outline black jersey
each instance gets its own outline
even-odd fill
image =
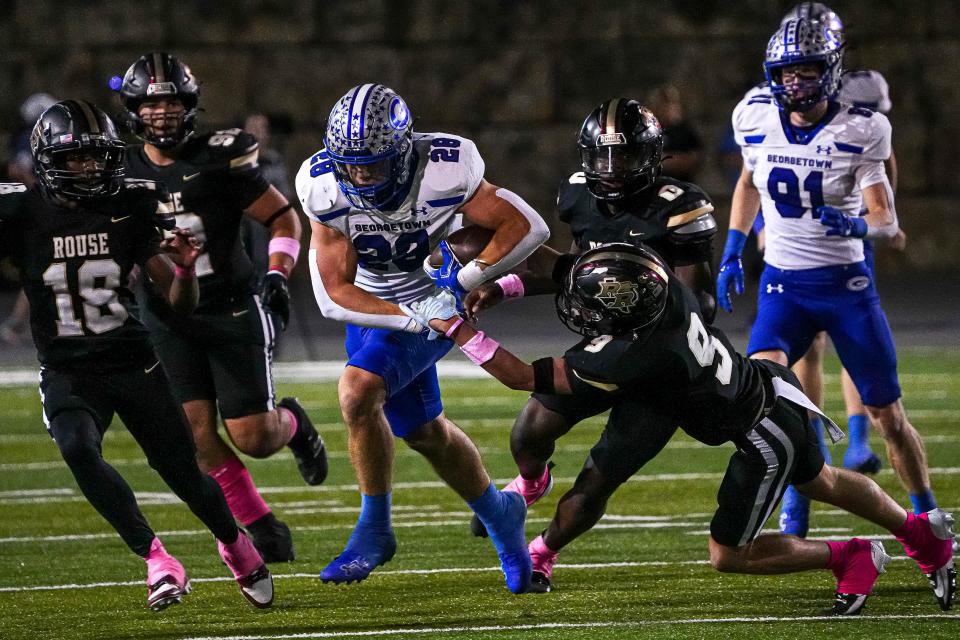
[[[714,207],[708,195],[696,185],[667,177],[659,177],[655,183],[621,205],[615,210],[603,201],[593,196],[587,188],[584,174],[579,171],[563,181],[559,187],[557,204],[560,219],[570,225],[574,240],[581,252],[605,243],[617,242],[644,243],[660,254],[671,268],[705,262],[710,263],[712,259],[712,242],[717,226],[712,214]]]
[[[762,409],[765,398],[774,398],[763,389],[768,377],[763,362],[750,360],[738,354],[723,333],[705,323],[693,292],[675,278],[670,278],[670,302],[659,322],[636,335],[604,336],[583,340],[564,355],[573,391],[594,394],[597,388],[627,394],[665,415],[674,416],[678,425],[694,438],[710,445],[722,443],[751,428]]]
[[[242,212],[270,188],[259,168],[257,140],[239,128],[193,136],[179,149],[175,163],[161,167],[150,161],[141,144],[127,149],[126,170],[129,177],[150,179],[164,183],[171,195],[167,208],[176,216],[177,226],[190,229],[203,245],[203,252],[195,265],[200,289],[200,298],[196,313],[223,311],[236,299],[252,293],[254,270],[242,246],[240,232]],[[148,286],[145,291],[145,321],[150,325],[157,319],[168,323],[176,318],[158,293]]]
[[[31,327],[40,363],[53,368],[112,369],[140,361],[151,353],[146,330],[137,319],[135,298],[127,285],[131,269],[159,253],[164,217],[158,213],[158,201],[167,195],[155,183],[144,181],[125,182],[119,194],[74,208],[59,206],[38,188],[28,189],[22,184],[0,184],[0,232],[4,239],[3,245],[19,268],[22,285],[30,304]]]

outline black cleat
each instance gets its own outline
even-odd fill
[[[260,553],[265,563],[286,562],[292,562],[295,558],[293,543],[289,527],[270,512],[245,527],[255,547]]]
[[[299,472],[307,484],[313,486],[321,484],[326,478],[328,471],[328,461],[323,441],[306,413],[295,398],[287,397],[280,400],[278,405],[292,412],[296,418],[298,425],[297,432],[288,444],[296,459]]]
[[[550,593],[553,589],[551,579],[542,572],[535,570],[532,573],[531,581],[527,591],[531,593]]]
[[[850,616],[859,615],[863,609],[869,595],[863,594],[848,594],[836,592],[834,604],[832,608],[824,611],[824,614],[836,616]]]
[[[946,611],[951,610],[957,587],[957,574],[954,561],[952,558],[948,563],[938,569],[934,572],[925,574],[933,590],[941,610]]]

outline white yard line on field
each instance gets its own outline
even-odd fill
[[[601,563],[561,563],[556,565],[555,569],[574,570],[599,570],[621,568],[635,568],[696,565],[709,566],[709,560],[698,560],[654,561],[628,561]],[[142,587],[144,583],[141,579],[132,581],[112,581],[89,583],[68,583],[64,584],[0,587],[0,593],[11,593],[103,588],[108,587]],[[501,566],[489,566],[487,567],[451,567],[428,569],[378,569],[374,576],[394,576],[502,572]],[[301,579],[318,580],[318,573],[297,573],[273,573],[274,580]],[[191,578],[191,582],[199,583],[220,582],[232,582],[233,578],[224,576]],[[905,556],[893,556],[893,560],[898,561],[910,560]]]

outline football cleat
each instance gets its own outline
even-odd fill
[[[147,567],[147,582],[148,588],[147,605],[151,610],[159,612],[174,604],[179,604],[183,596],[191,591],[191,585],[180,562],[166,551],[157,537],[153,539],[150,549],[150,553],[146,559]]]
[[[295,558],[293,543],[289,527],[271,512],[268,513],[245,527],[254,545],[266,563],[283,562],[292,562]]]
[[[852,470],[864,474],[877,474],[883,465],[879,457],[869,449],[857,451],[850,447],[844,455],[843,464],[844,468]]]
[[[337,557],[321,571],[320,578],[323,583],[348,584],[365,580],[376,567],[383,565],[390,561],[395,554],[397,546],[395,537],[392,531],[376,534],[355,530],[342,553]]]
[[[245,533],[241,530],[235,543],[226,544],[218,540],[218,548],[221,558],[233,574],[245,599],[257,608],[266,608],[271,606],[274,596],[274,588],[272,576],[259,553]]]
[[[530,586],[528,590],[531,593],[550,593],[553,589],[551,579],[550,577],[540,571],[534,570],[532,572]]]
[[[940,608],[945,611],[951,609],[956,590],[956,572],[953,551],[954,534],[953,529],[954,520],[953,515],[938,508],[919,515],[908,514],[909,533],[903,537],[897,536],[898,540],[903,544],[906,555],[915,561],[931,585]]]
[[[787,535],[792,535],[802,538],[806,537],[809,525],[809,513],[810,503],[809,499],[801,494],[793,485],[789,485],[783,496],[779,521],[780,532]]]
[[[854,538],[844,544],[844,557],[839,567],[835,568],[833,572],[837,579],[837,587],[833,608],[824,612],[829,615],[851,616],[860,614],[873,587],[880,574],[885,572],[886,565],[892,558],[887,554],[881,542],[876,540],[871,541],[858,538]]]
[[[492,541],[500,559],[507,587],[514,594],[524,593],[529,588],[532,571],[532,560],[525,539],[525,527],[526,505],[524,499],[516,492],[502,491],[503,503],[503,511],[496,519],[492,519],[486,524]]]
[[[313,486],[321,484],[326,478],[328,471],[328,464],[327,455],[323,441],[306,412],[295,398],[287,397],[279,401],[278,406],[288,410],[297,418],[297,432],[288,444],[296,459],[299,472],[307,484]]]
[[[519,475],[504,487],[503,491],[515,492],[522,495],[528,508],[542,498],[549,494],[553,488],[554,482],[551,471],[555,465],[552,461],[547,463],[547,467],[540,479],[533,483],[526,481]],[[488,532],[478,516],[474,514],[471,519],[470,524],[471,533],[476,537],[488,537]],[[529,489],[524,492],[524,488]]]

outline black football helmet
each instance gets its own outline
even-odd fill
[[[578,143],[582,166],[590,192],[597,198],[607,201],[618,201],[633,195],[650,186],[660,176],[663,150],[663,134],[660,124],[651,111],[633,99],[615,98],[604,102],[588,115],[581,128]]]
[[[556,297],[557,312],[562,322],[571,330],[586,336],[617,335],[639,331],[657,321],[663,313],[668,299],[669,274],[660,257],[650,250],[627,243],[610,243],[587,251],[578,258],[566,277],[562,290]]]
[[[69,200],[81,200],[110,196],[119,192],[125,172],[124,167],[125,146],[118,136],[114,125],[105,112],[89,102],[77,100],[66,100],[52,105],[40,115],[31,133],[30,142],[32,155],[40,184],[50,193]]]
[[[160,51],[141,56],[127,71],[119,87],[120,99],[127,113],[128,125],[133,133],[147,143],[163,148],[178,146],[193,134],[198,111],[199,85],[188,66],[172,55]],[[138,112],[144,101],[156,97],[174,97],[180,99],[184,107],[184,111],[172,132],[157,133],[147,126]]]

